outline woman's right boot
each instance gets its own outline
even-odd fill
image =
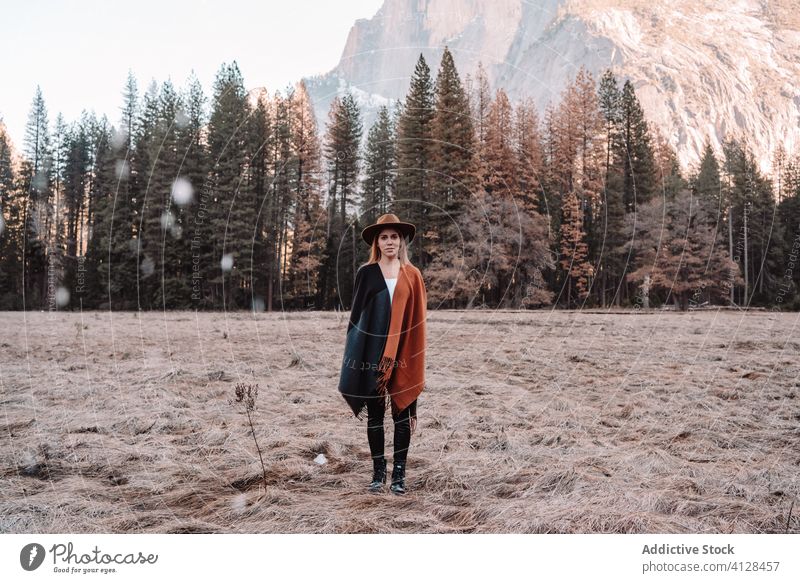
[[[383,488],[386,482],[386,460],[384,456],[378,459],[373,459],[373,475],[372,482],[369,487],[369,491],[374,492],[380,492]]]
[[[390,489],[395,494],[405,494],[406,491],[404,482],[405,478],[405,471],[406,461],[401,462],[394,462],[394,464]]]

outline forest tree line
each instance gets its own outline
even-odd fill
[[[541,113],[528,98],[512,103],[502,88],[492,90],[482,67],[462,81],[446,48],[435,78],[421,54],[406,96],[394,108],[382,107],[365,134],[359,104],[350,92],[333,99],[324,128],[320,130],[304,83],[272,94],[262,89],[248,92],[236,62],[220,67],[209,99],[195,76],[182,88],[153,82],[141,96],[135,77],[129,73],[117,126],[88,112],[69,124],[59,114],[51,127],[41,90],[34,97],[21,154],[17,157],[0,123],[0,309],[331,309],[349,306],[355,270],[368,257],[359,232],[389,211],[418,226],[409,256],[424,274],[431,308],[497,307],[501,308],[643,306],[674,305],[681,309],[707,304],[800,309],[800,157],[777,151],[771,176],[763,175],[744,137],[726,139],[719,154],[707,144],[698,167],[684,177],[672,147],[647,122],[630,80],[621,84],[609,70],[598,80],[582,68],[554,104]]]

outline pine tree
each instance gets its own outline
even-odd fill
[[[37,86],[26,126],[25,139],[25,152],[27,159],[19,176],[25,199],[23,207],[23,238],[22,245],[23,267],[23,291],[25,307],[55,307],[53,302],[48,301],[48,275],[47,271],[49,247],[47,227],[51,219],[50,210],[52,206],[52,155],[46,106],[40,88]]]
[[[152,81],[145,92],[141,110],[135,126],[134,143],[130,165],[130,169],[133,183],[134,242],[136,252],[137,274],[136,299],[138,309],[153,309],[160,295],[160,285],[163,275],[160,261],[162,222],[166,222],[162,216],[166,216],[163,191],[159,186],[160,178],[157,174],[164,132],[159,119],[159,96],[156,82]]]
[[[87,249],[81,264],[75,270],[72,304],[84,308],[96,308],[111,298],[112,290],[108,287],[114,284],[111,275],[111,265],[120,265],[112,262],[116,256],[114,236],[118,238],[120,233],[112,232],[112,212],[112,208],[116,201],[113,193],[118,193],[117,186],[118,181],[117,166],[120,162],[119,157],[126,155],[121,150],[122,136],[118,136],[116,151],[112,144],[112,133],[107,120],[103,119],[94,129],[92,143],[93,175],[89,191],[90,205],[92,212],[89,219]],[[129,247],[129,240],[121,241],[125,252]],[[132,262],[122,262],[123,267],[130,267]],[[129,228],[125,234],[129,239],[131,233]],[[135,281],[135,274],[131,271],[130,278]]]
[[[88,133],[92,131],[90,117],[84,117],[82,122],[74,124],[70,131],[65,133],[64,156],[63,167],[60,172],[62,179],[61,195],[57,200],[62,204],[57,204],[56,210],[60,224],[62,215],[65,223],[64,252],[65,269],[64,280],[67,290],[75,291],[78,265],[78,256],[85,252],[84,246],[87,236],[88,194],[90,189],[92,164],[91,139]],[[59,248],[63,243],[59,241]]]
[[[263,88],[256,98],[255,106],[248,122],[248,151],[249,165],[248,174],[249,188],[252,190],[257,212],[257,220],[253,236],[252,290],[254,310],[260,309],[262,305],[265,310],[272,311],[274,274],[277,257],[274,244],[276,228],[271,220],[274,216],[274,193],[270,186],[272,182],[275,151],[273,139],[273,123],[268,93]]]
[[[753,293],[753,286],[755,279],[753,239],[754,239],[754,230],[758,228],[758,222],[753,217],[760,175],[754,158],[745,144],[733,137],[723,142],[724,164],[727,184],[725,189],[727,202],[729,223],[728,234],[732,257],[740,266],[743,277],[743,287],[738,295],[734,293],[734,303],[749,306]]]
[[[133,237],[133,218],[132,199],[126,195],[133,190],[129,187],[131,179],[126,160],[128,153],[125,141],[127,134],[111,130],[107,140],[99,142],[96,165],[98,175],[93,186],[93,198],[97,209],[93,237],[97,243],[97,250],[94,260],[101,291],[98,300],[100,309],[130,309],[136,307],[137,257],[137,243]]]
[[[668,198],[673,198],[681,191],[689,187],[687,181],[683,178],[676,152],[674,150],[660,131],[656,130],[654,133],[654,154],[656,185],[656,192]]]
[[[52,162],[54,206],[52,215],[54,220],[48,227],[48,238],[53,244],[54,252],[59,256],[58,261],[59,267],[63,267],[64,257],[70,253],[67,243],[68,233],[70,226],[64,215],[68,212],[65,202],[64,183],[67,162],[70,154],[70,132],[62,114],[58,113],[53,134]]]
[[[382,106],[378,112],[376,121],[368,132],[364,156],[365,170],[361,188],[363,197],[361,220],[362,224],[372,224],[381,215],[389,212],[394,198],[396,162],[395,155],[395,132],[392,120],[386,106]]]
[[[271,289],[281,290],[286,281],[290,265],[290,223],[295,211],[297,199],[299,157],[294,143],[293,108],[294,92],[290,90],[286,96],[275,95],[275,131],[274,144],[275,160],[272,198],[273,198],[271,225],[269,242],[272,246],[275,261],[270,263],[274,283]]]
[[[325,155],[331,180],[329,192],[330,200],[335,204],[334,211],[338,213],[340,220],[345,224],[349,210],[355,209],[358,177],[361,163],[360,144],[363,128],[359,108],[352,94],[347,92],[341,100],[334,100],[331,108],[325,146]]]
[[[347,229],[348,211],[355,210],[357,183],[361,163],[360,145],[362,126],[359,109],[352,95],[348,93],[341,99],[335,98],[331,106],[324,144],[324,153],[328,174],[328,229],[321,289],[324,306],[331,307],[339,301],[350,297],[356,269],[358,245],[356,238],[359,230],[357,222],[351,229]],[[343,239],[347,230],[348,241]],[[338,280],[339,288],[334,287]]]
[[[470,110],[474,128],[475,156],[475,171],[477,184],[485,184],[488,170],[486,157],[487,143],[487,134],[489,110],[493,100],[489,80],[483,64],[479,60],[474,79],[468,76],[465,83],[467,95],[469,96]]]
[[[550,220],[550,231],[556,234],[559,230],[561,219],[561,190],[557,176],[558,142],[557,138],[558,130],[558,116],[556,107],[551,101],[545,109],[542,127],[543,131],[542,139],[544,156],[543,181],[543,200],[540,204],[540,208],[546,209],[545,215]]]
[[[598,103],[598,97],[593,76],[582,66],[575,79],[575,101],[574,106],[579,143],[576,164],[575,188],[582,214],[583,228],[588,249],[587,260],[592,266],[590,270],[587,265],[582,267],[585,272],[594,274],[600,261],[601,250],[604,243],[604,233],[601,227],[602,194],[604,178],[603,153],[603,135],[604,119]]]
[[[19,245],[21,252],[21,278],[20,289],[22,296],[22,309],[42,309],[47,306],[47,255],[45,243],[41,236],[41,227],[37,220],[36,206],[38,201],[35,174],[33,165],[25,158],[20,165],[15,188],[21,211],[21,219],[19,225]]]
[[[192,200],[186,200],[191,189],[187,187],[182,170],[184,154],[181,130],[189,121],[183,112],[184,105],[180,96],[169,79],[161,85],[157,100],[154,150],[152,172],[148,182],[148,196],[153,205],[154,212],[148,218],[151,222],[151,240],[148,245],[156,277],[150,279],[151,293],[148,299],[152,308],[187,307],[191,292],[191,285],[189,264],[186,258],[188,244],[186,234],[188,226],[188,207]]]
[[[648,125],[631,82],[627,80],[623,86],[620,100],[621,146],[622,150],[621,154],[623,169],[623,198],[627,213],[635,210],[636,205],[650,199],[655,191],[655,162]]]
[[[575,189],[575,174],[581,139],[577,117],[577,107],[578,97],[575,84],[570,82],[562,93],[561,100],[556,109],[549,111],[547,140],[549,144],[548,164],[550,168],[550,186],[556,190],[559,196],[559,200],[563,200],[569,192]]]
[[[121,130],[113,132],[107,128],[101,132],[95,146],[95,172],[98,183],[92,185],[92,200],[98,204],[93,223],[101,225],[102,231],[96,241],[99,252],[92,259],[91,269],[95,269],[101,290],[96,299],[99,308],[114,309],[129,309],[136,305],[137,285],[137,244],[135,240],[137,221],[135,180],[131,170],[137,117],[139,112],[138,91],[135,78],[130,70],[123,91],[123,104],[120,109]]]
[[[458,273],[463,257],[453,253],[454,249],[470,245],[465,239],[467,214],[483,186],[479,174],[475,135],[468,87],[462,84],[449,49],[445,47],[434,88],[434,114],[432,120],[431,196],[427,211],[427,224],[424,259],[427,279],[434,289],[435,298],[437,286],[452,291],[453,275]],[[478,81],[483,90],[487,87],[479,69]],[[448,297],[454,306],[455,298]]]
[[[462,84],[449,49],[445,47],[434,87],[434,112],[431,133],[433,141],[431,165],[431,201],[434,205],[429,208],[429,229],[441,234],[450,233],[445,238],[445,247],[456,243],[457,235],[452,228],[454,223],[464,212],[474,190],[475,164],[474,154],[475,144],[469,99]]]
[[[741,268],[744,280],[740,294],[732,293],[731,301],[739,305],[764,304],[770,303],[776,296],[785,271],[784,259],[788,249],[783,248],[784,237],[781,222],[775,220],[778,208],[771,182],[761,174],[751,149],[742,140],[728,139],[723,144],[723,185],[724,201],[727,212],[727,234],[730,253]]]
[[[213,245],[213,264],[205,266],[209,274],[208,281],[212,288],[212,299],[214,307],[250,307],[251,287],[250,271],[252,267],[251,253],[256,211],[252,193],[242,188],[247,161],[247,147],[246,124],[250,111],[242,76],[235,61],[221,67],[217,74],[214,85],[214,94],[208,130],[209,155],[212,162],[211,179],[213,197],[208,204]]]
[[[598,91],[599,106],[603,117],[604,125],[605,158],[603,192],[598,230],[604,233],[602,248],[600,252],[600,304],[605,307],[607,303],[607,294],[612,291],[612,299],[619,307],[624,281],[623,272],[629,256],[622,250],[625,242],[624,225],[625,220],[623,162],[623,144],[621,94],[612,70],[605,70]],[[613,287],[609,291],[609,284]]]
[[[517,185],[517,159],[513,138],[514,134],[513,127],[514,112],[506,93],[502,89],[498,89],[489,109],[486,132],[486,150],[485,155],[487,167],[483,187],[490,196],[497,198],[504,197],[514,199],[518,194]]]
[[[709,141],[706,141],[700,163],[698,172],[693,182],[693,191],[704,205],[715,226],[722,223],[723,215],[725,211],[719,163]]]
[[[791,189],[787,187],[787,181],[785,180],[787,167],[789,166],[789,162],[785,148],[782,143],[778,143],[773,156],[772,165],[772,174],[774,178],[776,195],[779,205],[785,196],[791,196]]]
[[[800,254],[800,212],[800,181],[795,169],[800,161],[797,159],[786,162],[781,169],[783,174],[782,183],[778,191],[783,193],[777,209],[777,221],[780,227],[780,247],[783,251],[784,258],[780,266],[776,292],[771,303],[779,309],[796,310],[800,309],[800,269],[789,268],[791,264],[797,265],[797,259]]]
[[[616,78],[611,70],[607,68],[601,79],[598,91],[599,108],[602,114],[604,123],[605,155],[605,184],[609,183],[611,173],[615,163],[614,156],[620,150],[622,122],[621,95]]]
[[[777,202],[771,180],[761,173],[752,151],[748,147],[746,154],[748,167],[752,173],[752,178],[749,182],[752,194],[751,204],[748,220],[748,241],[751,246],[750,256],[751,262],[751,276],[752,288],[751,295],[747,300],[747,305],[768,305],[776,295],[785,267],[786,250],[781,247],[783,235],[780,231],[781,225],[776,220]]]
[[[126,152],[130,152],[133,148],[134,135],[136,131],[136,121],[138,114],[139,103],[138,100],[138,87],[136,79],[132,71],[129,70],[128,75],[123,93],[123,104],[121,108],[121,128],[120,132],[117,136],[125,147]],[[128,154],[125,154],[124,159],[127,159]]]
[[[574,294],[582,301],[586,300],[595,270],[592,265],[586,229],[587,214],[592,222],[599,198],[600,183],[602,175],[600,149],[597,143],[601,120],[591,78],[583,69],[572,83],[565,88],[559,107],[549,115],[549,130],[547,138],[550,154],[548,161],[550,186],[557,194],[560,200],[559,246],[561,274],[566,285],[566,304],[572,307]]]
[[[583,215],[577,194],[574,190],[569,190],[563,200],[562,207],[561,240],[560,253],[561,257],[560,266],[564,272],[566,292],[566,307],[573,307],[573,297],[577,300],[584,301],[588,296],[594,273],[592,266],[587,260],[588,256],[588,246],[585,240],[585,232],[583,226]]]
[[[430,212],[429,199],[432,190],[433,178],[431,163],[435,151],[432,139],[434,111],[434,96],[429,67],[421,53],[411,78],[410,87],[405,99],[397,128],[397,193],[398,203],[395,207],[402,219],[415,224],[418,228],[414,243],[420,251],[418,265],[421,269],[429,262],[427,238],[430,225],[427,219]]]
[[[521,100],[516,109],[516,114],[514,122],[514,145],[516,157],[517,175],[517,183],[522,206],[529,212],[535,211],[544,216],[550,215],[544,191],[544,150],[537,111],[533,102],[529,98]]]
[[[22,231],[21,227],[22,215],[20,203],[23,199],[18,190],[12,159],[12,149],[3,124],[0,119],[0,310],[20,309],[21,290],[19,287],[22,281]]]
[[[297,160],[295,167],[297,175],[296,179],[295,210],[292,222],[291,257],[287,287],[289,291],[289,299],[297,308],[320,307],[319,284],[318,278],[322,261],[322,253],[325,237],[324,229],[325,221],[325,214],[321,199],[322,180],[321,163],[321,149],[317,133],[317,127],[312,104],[305,84],[302,80],[294,92],[292,102],[292,141]]]
[[[204,137],[206,130],[205,96],[201,85],[193,71],[183,92],[185,127],[179,129],[179,152],[183,153],[181,173],[191,187],[191,202],[183,208],[186,221],[185,235],[187,260],[191,266],[187,268],[191,288],[190,305],[197,308],[209,307],[211,291],[207,281],[211,266],[216,264],[213,258],[213,235],[210,212],[212,196],[208,186],[208,178],[210,162]]]

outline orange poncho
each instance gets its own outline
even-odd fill
[[[426,291],[421,273],[417,267],[409,264],[401,267],[393,294],[389,329],[382,357],[378,365],[379,376],[377,386],[379,394],[390,395],[393,413],[397,414],[414,402],[425,387],[425,368],[427,300]]]

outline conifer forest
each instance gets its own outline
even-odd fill
[[[462,79],[447,49],[435,71],[420,54],[405,99],[380,109],[370,128],[365,126],[359,101],[349,92],[334,98],[326,120],[317,120],[303,81],[282,91],[248,90],[235,61],[221,66],[209,95],[195,77],[179,88],[168,81],[142,88],[132,72],[121,92],[118,119],[87,113],[72,121],[53,115],[40,90],[33,97],[23,144],[13,144],[0,123],[0,310],[332,310],[349,306],[355,271],[368,258],[360,231],[388,211],[418,226],[408,255],[424,274],[430,308],[596,308],[665,307],[682,310],[705,306],[755,307],[785,310],[800,309],[800,156],[781,150],[768,174],[758,167],[745,135],[726,139],[721,153],[708,145],[697,168],[683,170],[666,138],[647,122],[633,86],[608,70],[598,80],[582,68],[556,101],[540,112],[530,100],[511,101],[502,87],[491,87],[483,69]]]

